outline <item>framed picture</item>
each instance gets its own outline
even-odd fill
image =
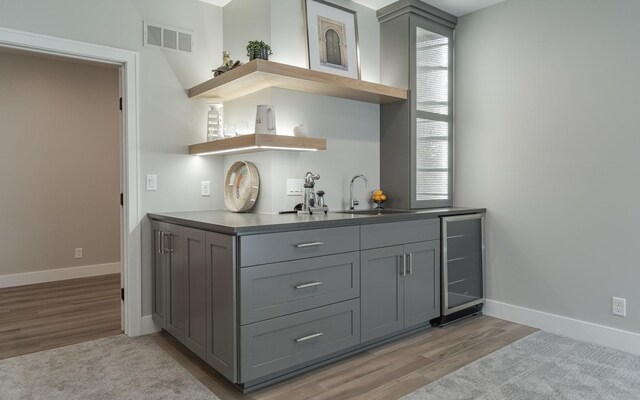
[[[309,69],[340,75],[360,80],[360,63],[356,12],[322,0],[303,0],[307,35]]]

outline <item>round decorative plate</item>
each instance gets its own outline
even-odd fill
[[[259,176],[257,168],[253,163],[246,161],[236,161],[229,169],[226,175],[224,185],[224,193],[225,205],[230,211],[237,212],[246,212],[253,208],[257,199],[259,191]]]

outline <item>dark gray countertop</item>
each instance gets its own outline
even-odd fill
[[[410,213],[375,215],[356,215],[330,212],[326,215],[322,213],[317,215],[277,214],[235,213],[224,210],[148,213],[149,218],[185,226],[233,235],[241,235],[341,226],[370,224],[375,223],[435,218],[442,216],[486,212],[485,208],[452,207],[454,208],[445,208],[419,210]]]

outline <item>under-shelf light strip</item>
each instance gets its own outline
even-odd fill
[[[319,149],[311,148],[300,148],[288,147],[266,146],[250,146],[246,147],[222,150],[207,152],[199,153],[194,155],[200,156],[207,155],[212,155],[244,151],[260,149],[275,150],[300,151],[316,151]]]

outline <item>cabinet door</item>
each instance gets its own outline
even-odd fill
[[[152,258],[153,262],[152,271],[152,316],[154,321],[159,325],[161,329],[166,329],[166,320],[167,298],[166,294],[167,286],[167,272],[168,254],[164,251],[165,247],[165,240],[164,233],[166,230],[166,224],[153,220],[151,221],[152,235]]]
[[[207,363],[232,382],[237,382],[237,353],[236,330],[237,323],[236,316],[236,273],[237,269],[236,252],[236,237],[212,232],[206,232],[206,283],[207,331],[206,336],[207,340],[205,348]]]
[[[184,345],[200,357],[205,358],[206,336],[206,278],[205,247],[205,232],[201,230],[179,226],[175,226],[170,230],[178,237],[182,238],[183,257],[182,266],[186,281],[187,296],[184,306],[186,310],[184,330]]]
[[[183,344],[185,340],[185,334],[187,314],[188,279],[185,266],[185,243],[184,232],[174,225],[167,224],[169,234],[165,236],[166,242],[166,247],[165,251],[169,253],[167,268],[167,315],[166,330]]]
[[[440,256],[439,241],[435,240],[404,245],[404,251],[407,255],[407,273],[404,278],[404,327],[409,327],[426,322],[440,315]]]
[[[403,246],[392,246],[383,248],[361,251],[361,327],[362,343],[403,329],[403,275]]]

